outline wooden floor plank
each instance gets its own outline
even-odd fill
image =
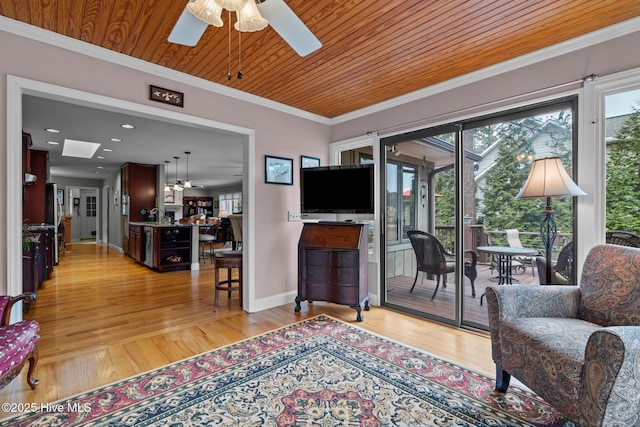
[[[38,292],[37,299],[25,314],[25,318],[38,320],[41,326],[40,358],[36,374],[41,383],[35,392],[26,384],[26,370],[0,392],[0,402],[35,403],[50,402],[128,377],[321,314],[326,314],[359,327],[456,362],[492,376],[494,367],[490,355],[490,341],[487,336],[449,327],[378,307],[364,313],[364,322],[355,322],[355,310],[341,305],[319,302],[303,304],[300,313],[294,313],[294,303],[255,313],[247,313],[240,309],[236,291],[229,302],[223,292],[218,310],[213,310],[214,285],[212,264],[204,264],[198,272],[185,271],[157,273],[106,246],[107,245],[73,245],[72,250],[62,255],[53,275]],[[268,286],[268,278],[258,278],[257,286]]]

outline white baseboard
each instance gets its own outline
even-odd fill
[[[255,312],[269,309],[277,307],[283,305],[287,304],[294,303],[297,295],[297,291],[293,291],[261,299],[257,299],[253,305],[251,312]],[[372,306],[378,306],[379,302],[378,295],[370,294],[370,299],[369,304]]]

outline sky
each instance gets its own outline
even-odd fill
[[[606,118],[619,116],[631,113],[632,111],[632,106],[635,106],[637,109],[640,108],[640,104],[638,104],[638,100],[640,100],[640,89],[629,91],[613,95],[606,96],[605,101],[605,116]]]

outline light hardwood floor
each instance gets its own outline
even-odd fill
[[[294,303],[255,313],[246,313],[239,308],[237,292],[230,299],[221,291],[218,311],[213,310],[214,293],[213,270],[210,264],[204,264],[199,272],[188,271],[156,273],[104,245],[73,245],[72,250],[62,255],[53,275],[37,293],[37,299],[25,314],[25,318],[37,320],[41,324],[40,357],[36,375],[40,382],[39,388],[33,392],[26,383],[26,369],[6,387],[0,391],[0,402],[51,402],[275,329],[323,313],[359,327],[426,351],[491,376],[494,369],[490,353],[490,341],[487,336],[465,331],[415,318],[378,307],[364,313],[364,323],[355,322],[355,311],[348,307],[322,302],[302,303],[302,312],[294,313]],[[268,278],[258,278],[258,286],[268,286]]]

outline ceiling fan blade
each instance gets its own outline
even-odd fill
[[[268,20],[269,24],[300,56],[305,56],[314,51],[320,48],[322,44],[308,28],[290,8],[283,0],[266,0],[257,4],[260,13],[264,18]]]
[[[195,46],[202,36],[208,25],[207,23],[197,18],[185,7],[168,38],[168,42],[189,46]]]

